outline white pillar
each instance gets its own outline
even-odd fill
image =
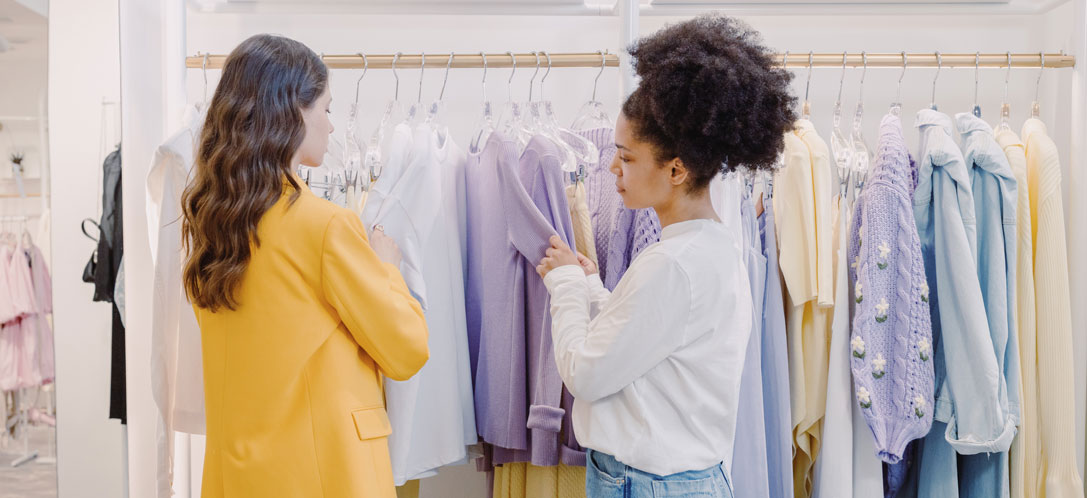
[[[1087,252],[1087,199],[1083,194],[1087,189],[1087,144],[1084,140],[1087,135],[1087,3],[1083,0],[1074,0],[1073,29],[1069,52],[1077,57],[1072,77],[1070,153],[1068,157],[1068,198],[1067,237],[1068,242],[1070,297],[1072,312],[1076,397],[1076,440],[1079,458],[1079,468],[1081,477],[1084,473],[1085,449],[1085,424],[1087,420],[1087,305],[1087,264],[1081,259]]]
[[[637,86],[637,79],[631,67],[629,54],[625,51],[639,36],[639,0],[618,0],[616,7],[621,19],[620,27],[621,31],[620,42],[621,49],[620,58],[621,62],[620,66],[623,100],[631,94]]]

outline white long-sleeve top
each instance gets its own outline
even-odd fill
[[[701,219],[676,223],[663,228],[661,240],[643,251],[630,266],[612,294],[606,291],[597,275],[586,277],[579,266],[564,266],[549,272],[544,280],[551,295],[552,330],[557,368],[575,400],[572,415],[575,434],[583,446],[614,456],[618,461],[646,472],[661,475],[708,468],[724,462],[727,473],[731,467],[740,383],[752,318],[750,289],[737,236],[719,222]]]

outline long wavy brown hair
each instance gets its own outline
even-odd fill
[[[195,160],[195,176],[182,194],[182,236],[187,258],[183,272],[184,287],[192,303],[214,312],[223,308],[234,310],[238,304],[236,293],[250,260],[252,247],[260,246],[257,230],[260,219],[283,196],[286,181],[292,190],[290,203],[297,198],[300,186],[291,172],[292,159],[305,137],[304,109],[310,108],[327,86],[328,70],[320,58],[302,43],[280,36],[261,34],[248,38],[232,51],[226,60],[201,133]]]

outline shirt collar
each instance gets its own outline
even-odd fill
[[[971,113],[958,113],[955,117],[959,131],[962,135],[966,135],[970,133],[981,131],[991,135],[993,134],[993,130],[990,125]]]
[[[949,136],[954,130],[951,118],[946,114],[930,109],[922,109],[917,114],[915,126],[919,128],[924,128],[930,126],[939,126],[943,128]]]
[[[706,226],[723,225],[719,222],[709,219],[693,219],[671,224],[663,228],[661,234],[661,241],[700,230]]]

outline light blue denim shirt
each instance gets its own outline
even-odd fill
[[[1003,373],[1000,402],[1017,426],[1019,418],[1019,357],[1014,313],[1017,229],[1017,184],[1011,167],[1003,150],[996,141],[991,126],[969,112],[956,115],[956,122],[962,138],[962,148],[971,179],[977,217],[978,253],[976,264],[996,360]],[[970,496],[1005,498],[1010,495],[1008,452],[997,455],[979,454],[960,457],[960,489],[967,490]]]
[[[982,288],[977,275],[978,246],[975,207],[969,172],[964,156],[952,137],[953,127],[950,116],[926,108],[917,114],[917,125],[920,129],[919,182],[914,198],[914,213],[921,242],[930,292],[935,359],[937,397],[935,419],[947,423],[945,438],[959,455],[1007,451],[1014,437],[1016,418],[1009,408],[1002,361],[998,362],[988,322]]]

